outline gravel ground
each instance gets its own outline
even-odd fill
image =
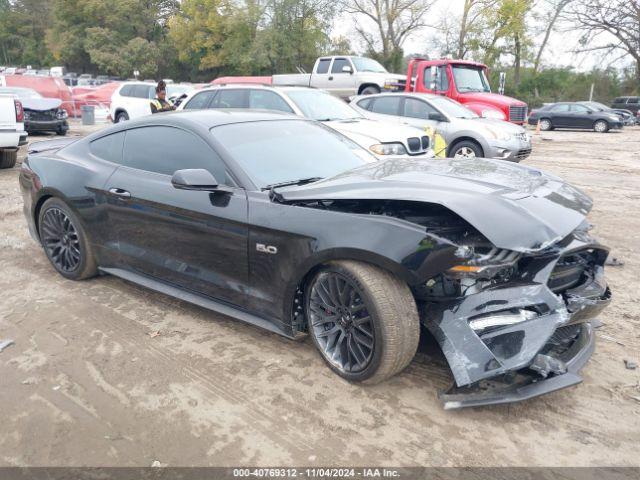
[[[407,371],[381,385],[365,387],[346,383],[326,368],[309,340],[297,343],[108,276],[84,282],[67,281],[53,271],[39,246],[28,236],[17,183],[17,169],[0,172],[0,339],[14,338],[15,344],[0,353],[0,466],[149,466],[155,461],[172,466],[296,465],[481,466],[640,466],[640,369],[626,370],[624,360],[640,361],[640,214],[640,126],[613,133],[549,132],[534,137],[534,153],[525,163],[556,173],[590,194],[596,202],[590,218],[598,235],[626,265],[608,268],[607,274],[615,298],[603,315],[596,352],[584,370],[584,384],[519,404],[444,412],[435,393],[449,384],[452,378],[439,352],[426,342]],[[82,129],[74,123],[71,134],[82,134]]]

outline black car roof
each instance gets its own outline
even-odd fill
[[[183,124],[192,122],[197,123],[206,128],[210,128],[227,124],[271,120],[278,120],[283,118],[292,117],[292,115],[284,112],[261,111],[240,109],[206,109],[202,110],[187,110],[175,112],[171,112],[142,117],[126,123],[124,125],[145,124],[151,125],[156,124],[164,124],[168,123]]]

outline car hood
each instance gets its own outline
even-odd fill
[[[581,224],[592,207],[592,201],[587,195],[556,177],[532,168],[497,160],[481,159],[420,160],[403,157],[370,164],[345,172],[334,177],[303,186],[278,189],[276,197],[279,201],[290,202],[309,200],[397,200],[422,202],[444,206],[471,224],[497,247],[522,252],[533,252],[541,250],[565,237]]]
[[[461,103],[482,103],[499,107],[520,106],[526,106],[526,103],[511,97],[506,96],[489,92],[461,92],[457,100]]]
[[[342,133],[347,136],[356,135],[369,138],[374,143],[402,142],[404,145],[409,137],[420,137],[425,135],[424,131],[414,127],[400,125],[393,123],[373,120],[362,118],[356,118],[345,120],[336,120],[323,122],[328,126]]]
[[[59,108],[63,102],[59,99],[51,98],[25,98],[24,100],[20,99],[24,109],[28,110],[41,111],[45,111]]]
[[[523,127],[507,121],[495,119],[485,118],[462,119],[458,118],[454,120],[457,128],[468,128],[472,130],[481,126],[499,130],[508,133],[512,135],[525,133],[525,129]]]

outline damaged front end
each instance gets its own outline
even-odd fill
[[[439,395],[447,409],[519,401],[580,383],[579,371],[594,351],[594,333],[588,321],[596,316],[610,303],[611,294],[604,279],[603,266],[609,251],[588,234],[588,223],[584,223],[562,240],[540,251],[523,253],[498,249],[491,246],[461,245],[459,255],[468,259],[413,290],[421,306],[423,322],[439,343],[454,375],[455,385]]]

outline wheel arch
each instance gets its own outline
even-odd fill
[[[366,88],[370,87],[374,87],[377,89],[379,94],[382,90],[382,88],[378,84],[370,82],[365,83],[361,84],[358,90],[358,95],[362,95],[362,93]]]
[[[283,299],[284,303],[282,307],[284,322],[290,322],[294,331],[306,331],[306,320],[302,311],[303,294],[310,281],[320,269],[328,263],[334,261],[355,261],[369,264],[393,274],[409,285],[416,282],[416,277],[406,268],[394,261],[384,256],[371,251],[353,248],[331,248],[315,254],[304,261],[298,268],[295,274],[285,288]]]
[[[487,154],[487,149],[485,145],[478,139],[468,134],[465,134],[452,140],[447,148],[447,156],[450,157],[454,146],[461,142],[467,141],[476,144],[482,151],[483,156]]]

